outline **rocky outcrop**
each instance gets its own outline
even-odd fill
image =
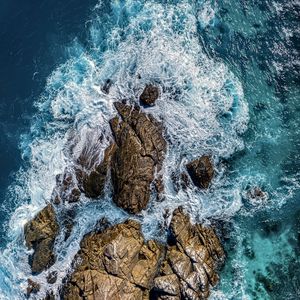
[[[186,165],[187,170],[192,180],[195,185],[196,186],[200,188],[207,189],[209,186],[213,177],[214,173],[214,168],[210,157],[208,156],[203,156],[199,158],[195,160],[194,160]]]
[[[113,226],[100,233],[91,233],[84,238],[81,244],[81,249],[76,258],[80,263],[71,276],[63,292],[63,299],[69,300],[80,299],[133,299],[149,299],[148,295],[158,266],[162,251],[161,246],[154,241],[145,242],[141,233],[139,224],[129,219],[127,222]]]
[[[163,137],[163,132],[161,124],[156,121],[153,117],[142,112],[138,107],[134,107],[118,102],[115,106],[120,116],[113,118],[110,122],[117,146],[112,158],[112,167],[111,172],[114,191],[114,200],[116,204],[131,213],[137,213],[145,208],[150,198],[150,192],[151,184],[154,180],[156,175],[161,169],[166,149],[166,143]],[[158,175],[156,186],[162,191],[162,186],[161,179]]]
[[[159,88],[155,86],[150,84],[151,85],[146,85],[141,95],[140,96],[140,102],[142,105],[149,106],[153,106],[158,98],[159,96]]]
[[[188,216],[183,211],[181,207],[174,211],[170,227],[170,235],[164,261],[162,263],[160,271],[154,282],[153,294],[155,299],[187,299],[194,300],[207,299],[209,295],[209,285],[215,286],[218,281],[218,276],[216,272],[217,267],[224,260],[224,253],[222,247],[218,238],[212,229],[203,226],[199,224],[192,225]]]
[[[80,250],[75,259],[77,263],[74,273],[70,277],[63,291],[63,300],[79,299],[146,299],[185,299],[196,300],[207,299],[210,285],[215,285],[219,279],[216,270],[219,263],[223,261],[224,255],[222,247],[218,238],[212,229],[204,227],[199,224],[192,225],[187,214],[180,208],[174,211],[170,227],[170,235],[167,245],[163,246],[152,240],[145,242],[141,232],[140,225],[135,221],[129,220],[124,223],[107,228],[99,233],[95,232],[88,235],[83,239]]]
[[[56,219],[55,212],[51,204],[48,204],[45,208],[38,213],[35,218],[26,224],[24,230],[26,244],[29,249],[33,249],[34,252],[30,259],[31,268],[33,273],[39,273],[51,266],[55,262],[55,257],[53,251],[53,246],[57,235],[59,230],[59,226]]]

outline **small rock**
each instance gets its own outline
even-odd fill
[[[159,96],[159,88],[153,85],[146,85],[146,86],[140,97],[140,103],[143,105],[149,106],[153,106],[158,98]]]
[[[28,279],[27,281],[28,283],[27,292],[27,296],[28,298],[31,294],[35,294],[39,292],[40,288],[40,284],[37,283],[30,279]]]
[[[208,185],[210,184],[214,174],[214,170],[212,162],[210,157],[208,156],[203,156],[191,162],[186,165],[187,169],[188,172],[192,180],[195,185],[196,186],[200,188],[206,189],[210,186]]]
[[[54,272],[49,273],[47,277],[47,282],[50,284],[54,284],[56,282],[58,274],[57,271],[52,271]]]
[[[249,197],[252,200],[267,200],[268,196],[269,195],[265,192],[259,187],[255,187],[251,189],[247,192],[248,199]]]
[[[105,82],[105,83],[102,88],[102,92],[106,94],[109,94],[110,88],[112,84],[112,80],[111,79],[107,79]]]

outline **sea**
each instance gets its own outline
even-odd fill
[[[216,227],[226,251],[226,261],[220,272],[220,283],[211,291],[210,300],[300,300],[300,61],[299,57],[300,35],[300,0],[175,0],[171,1],[139,0],[2,0],[0,4],[0,279],[0,300],[26,300],[27,278],[41,284],[41,291],[30,299],[41,299],[50,289],[58,299],[66,275],[72,271],[72,261],[79,249],[82,236],[94,229],[99,220],[105,216],[113,225],[131,217],[141,222],[144,238],[165,241],[166,235],[161,229],[166,209],[170,211],[182,205],[190,215],[192,221]],[[23,226],[48,204],[57,178],[73,162],[68,151],[71,135],[79,141],[74,156],[79,155],[81,149],[101,134],[109,137],[95,149],[101,158],[111,136],[108,122],[116,113],[113,102],[125,100],[132,104],[137,103],[140,94],[147,83],[159,85],[161,92],[155,106],[141,109],[163,122],[168,148],[163,167],[166,198],[161,203],[152,198],[146,210],[133,217],[114,205],[110,185],[102,197],[93,201],[82,196],[79,204],[68,204],[76,213],[74,228],[69,240],[58,239],[54,249],[58,260],[49,270],[33,276],[28,261],[31,251],[25,248]],[[190,187],[186,190],[175,189],[172,178],[183,171],[187,162],[202,155],[211,155],[215,168],[215,176],[208,191]],[[54,285],[47,284],[46,277],[50,271],[57,271],[59,277]],[[103,93],[103,87],[108,79],[112,83],[109,93]]]

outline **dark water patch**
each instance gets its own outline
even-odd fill
[[[83,44],[87,37],[86,31],[83,25],[97,1],[93,0],[85,1],[63,0],[37,1],[5,1],[0,3],[0,37],[1,41],[0,54],[0,156],[1,171],[0,176],[0,205],[5,197],[8,185],[15,180],[16,172],[21,165],[26,166],[26,157],[23,161],[19,147],[20,135],[29,131],[29,127],[32,121],[32,117],[36,112],[32,102],[37,99],[43,89],[47,77],[58,64],[64,61],[68,55],[65,48],[76,36]],[[0,215],[2,220],[6,217],[6,212]]]

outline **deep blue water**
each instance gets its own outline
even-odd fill
[[[83,26],[87,18],[97,1],[93,0],[87,1],[61,1],[57,0],[43,1],[31,1],[3,0],[0,4],[0,36],[1,40],[0,55],[0,93],[1,97],[0,108],[0,162],[1,166],[0,179],[0,204],[3,203],[8,186],[14,180],[15,172],[28,161],[22,159],[22,153],[19,148],[21,134],[29,132],[30,123],[35,113],[33,103],[38,97],[44,88],[47,77],[57,65],[66,60],[69,54],[64,49],[75,39],[79,39],[84,43],[86,39],[86,33]]]
[[[69,161],[63,151],[68,142],[68,135],[75,130],[83,139],[91,133],[91,128],[107,132],[107,121],[113,114],[112,101],[125,98],[135,99],[145,84],[150,81],[158,82],[165,87],[161,101],[151,111],[156,117],[164,120],[171,142],[165,166],[166,198],[164,204],[151,204],[144,215],[137,217],[142,223],[145,236],[160,238],[157,230],[164,208],[174,208],[183,203],[195,221],[218,222],[227,254],[227,262],[221,273],[221,282],[212,294],[211,299],[300,299],[300,190],[299,153],[300,145],[299,40],[299,3],[295,1],[128,1],[54,1],[3,1],[0,5],[0,34],[2,43],[0,49],[0,88],[1,104],[0,117],[1,169],[0,178],[1,216],[3,226],[0,259],[0,299],[23,299],[27,279],[30,273],[22,237],[22,227],[50,198],[57,174],[61,173]],[[55,293],[79,246],[80,238],[91,229],[101,216],[108,215],[112,222],[118,222],[129,216],[114,206],[109,193],[98,203],[84,203],[78,207],[79,215],[71,241],[57,247],[58,261],[51,269],[59,271],[60,280],[53,287]],[[184,164],[184,157],[191,158],[209,152],[214,156],[217,175],[209,192],[192,191],[175,194],[169,176],[175,166],[180,169]],[[101,86],[110,77],[114,83],[109,96],[101,94]],[[256,187],[262,189],[264,197],[252,197],[251,193]],[[33,280],[45,282],[46,271]]]

